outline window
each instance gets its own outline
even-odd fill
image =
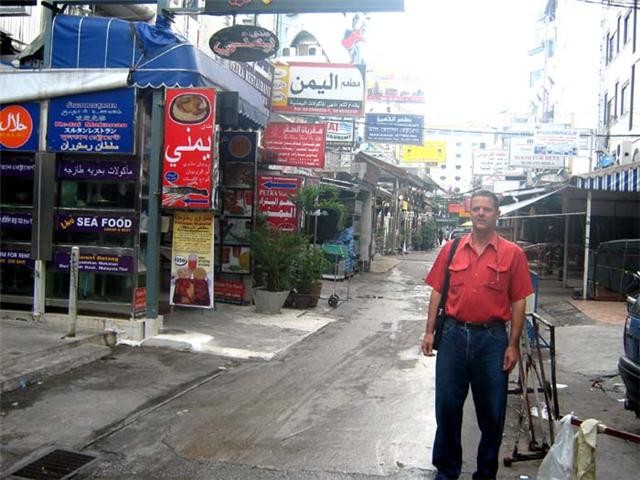
[[[629,42],[631,35],[631,12],[630,12],[625,16],[624,20],[623,29],[623,44],[625,45]]]
[[[445,176],[441,176],[440,179],[442,181],[446,181],[447,177]]]
[[[620,43],[621,23],[621,17],[618,17],[617,21],[616,36],[616,53],[620,51]]]
[[[456,158],[460,159],[462,156],[461,154],[456,154]]]
[[[69,207],[84,208],[88,207],[111,208],[134,208],[135,190],[135,182],[131,181],[130,182],[124,181],[119,182],[113,181],[91,181],[61,180],[60,185],[60,198],[59,205],[62,207]]]
[[[609,99],[606,104],[605,111],[605,125],[608,125],[612,123],[615,119],[613,100],[614,99]]]
[[[620,114],[621,116],[629,113],[629,101],[630,101],[629,97],[630,95],[629,82],[626,82],[622,87],[620,91]]]
[[[455,165],[455,168],[459,170],[460,169],[463,167],[460,165]]]
[[[440,167],[442,169],[446,169],[446,164],[441,164]]]
[[[461,177],[460,176],[456,176],[455,179],[456,181],[460,181],[461,179]]]

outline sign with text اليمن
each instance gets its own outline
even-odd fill
[[[264,148],[277,153],[276,165],[324,169],[326,133],[326,124],[278,123],[269,123],[266,128],[263,141]]]
[[[293,177],[269,176],[259,176],[258,187],[258,210],[266,216],[268,223],[279,230],[288,231],[298,231],[298,206],[291,201],[291,196],[295,195],[297,191],[301,186],[301,179]]]

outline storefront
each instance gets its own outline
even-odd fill
[[[218,150],[222,128],[243,129],[246,133],[267,125],[271,81],[268,62],[255,62],[231,70],[177,37],[161,22],[155,26],[115,19],[56,15],[53,26],[51,67],[47,72],[12,71],[13,82],[29,78],[29,88],[15,94],[22,102],[2,104],[1,208],[2,228],[0,253],[2,306],[30,306],[34,304],[34,257],[45,251],[45,304],[48,311],[66,308],[69,291],[69,262],[71,246],[80,246],[80,273],[78,297],[80,311],[114,314],[127,318],[145,315],[147,282],[157,280],[165,294],[158,300],[168,302],[173,217],[175,211],[206,211],[212,216],[218,205]],[[173,175],[162,175],[164,184],[153,180],[162,173],[164,121],[159,130],[153,113],[159,92],[178,87],[205,87],[217,97],[209,105],[212,120],[210,133],[197,144],[184,141],[192,152],[206,144],[210,156],[204,176],[211,178],[208,193],[178,207],[165,205],[156,216],[158,229],[148,228],[164,192],[184,193],[185,186],[174,190]],[[50,97],[47,85],[37,80],[41,74],[67,73],[71,70],[118,69],[129,68],[129,86],[117,89],[78,82],[67,82],[65,96]],[[148,276],[148,249],[155,244],[160,246],[153,274]],[[28,120],[33,127],[26,142],[12,137],[24,131],[23,124]],[[41,104],[36,100],[44,100],[46,118],[39,122]],[[46,141],[39,141],[39,124],[46,128]],[[243,193],[243,200],[253,203],[253,199]],[[45,182],[37,179],[44,172]]]

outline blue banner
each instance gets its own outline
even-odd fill
[[[134,133],[135,89],[129,88],[70,96],[52,99],[50,105],[48,128],[48,150],[53,152],[74,153],[113,154],[134,153]]]
[[[424,117],[419,115],[399,114],[366,114],[365,121],[365,141],[375,143],[388,143],[408,145],[423,145],[423,133]]]

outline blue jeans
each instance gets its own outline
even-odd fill
[[[457,479],[461,473],[462,459],[461,431],[463,416],[463,408],[470,384],[476,411],[477,419],[481,434],[477,455],[477,469],[472,479],[494,479],[497,473],[499,451],[502,439],[507,399],[508,373],[502,370],[503,360],[508,341],[505,326],[500,324],[480,329],[465,327],[448,318],[443,328],[443,335],[436,359],[436,398],[435,403],[437,427],[434,445],[432,463],[438,470],[438,478]]]

